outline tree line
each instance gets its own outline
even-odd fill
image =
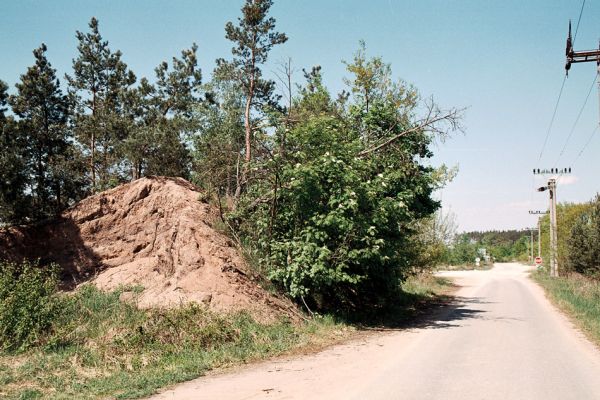
[[[186,49],[169,64],[164,62],[155,68],[156,75],[153,84],[146,77],[139,80],[124,62],[121,51],[112,51],[100,33],[98,19],[91,18],[88,32],[76,32],[78,54],[72,65],[72,71],[64,76],[67,84],[65,91],[54,69],[46,56],[47,46],[43,44],[33,51],[34,63],[20,78],[14,94],[9,95],[7,85],[0,81],[0,136],[2,186],[0,190],[0,220],[6,224],[32,222],[54,216],[74,202],[90,194],[148,174],[174,175],[189,177],[191,160],[186,135],[192,128],[192,108],[201,101],[201,74],[197,65],[196,46]]]
[[[527,261],[530,253],[530,232],[521,230],[506,230],[504,231],[480,231],[466,232],[456,235],[450,244],[447,248],[443,258],[444,263],[450,265],[473,265],[476,258],[484,259],[480,249],[485,249],[486,254],[491,257],[494,261],[500,262],[521,261]],[[537,243],[534,252],[537,255]]]
[[[460,129],[461,109],[442,110],[430,99],[423,99],[415,87],[392,77],[391,66],[380,57],[369,57],[362,41],[352,59],[346,62],[346,90],[334,94],[324,85],[321,66],[303,69],[299,80],[290,58],[280,65],[278,83],[262,75],[271,49],[287,41],[287,35],[276,30],[276,20],[269,15],[272,0],[245,0],[237,21],[225,24],[225,37],[233,43],[230,58],[219,58],[208,82],[203,82],[195,44],[181,52],[180,56],[156,66],[154,79],[137,78],[124,61],[120,51],[113,51],[100,33],[99,22],[92,17],[87,32],[76,32],[77,54],[63,86],[46,56],[45,44],[34,50],[34,64],[25,71],[13,92],[0,81],[0,220],[5,224],[30,223],[49,218],[85,196],[146,175],[181,176],[205,189],[206,197],[220,208],[222,221],[261,273],[309,309],[344,309],[383,305],[398,292],[400,282],[413,271],[432,263],[440,239],[434,227],[439,203],[431,195],[451,178],[451,170],[431,166],[432,142]]]

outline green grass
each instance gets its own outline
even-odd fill
[[[567,313],[588,336],[590,339],[600,346],[600,281],[594,280],[578,275],[572,275],[568,277],[551,278],[546,271],[540,270],[532,274],[533,279],[543,287],[551,300],[560,308]]]
[[[0,397],[11,399],[72,399],[137,398],[147,396],[166,386],[198,377],[213,369],[242,364],[279,355],[312,352],[353,336],[364,323],[355,324],[329,316],[318,316],[306,321],[292,321],[285,319],[264,323],[259,322],[246,312],[227,315],[216,314],[196,305],[190,305],[171,310],[139,310],[133,303],[118,300],[122,291],[104,293],[91,286],[85,286],[74,295],[65,296],[62,313],[50,332],[27,350],[0,352]],[[448,281],[428,274],[408,279],[403,288],[404,295],[398,301],[395,311],[388,313],[386,322],[414,317],[416,312],[439,300],[452,284]]]
[[[50,333],[26,351],[0,353],[0,397],[15,399],[50,398],[57,399],[84,398],[136,398],[154,393],[159,388],[197,377],[214,368],[249,362],[300,349],[316,348],[348,336],[353,330],[327,317],[316,318],[305,322],[292,321],[285,319],[264,323],[257,322],[250,314],[242,312],[228,315],[219,315],[196,305],[190,305],[172,310],[140,310],[133,305],[119,300],[120,291],[105,294],[91,286],[87,286],[64,302],[64,311]]]

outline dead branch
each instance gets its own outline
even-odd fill
[[[360,152],[358,157],[362,157],[385,148],[395,142],[399,139],[410,134],[421,131],[428,131],[438,136],[445,137],[452,131],[462,131],[462,126],[459,124],[465,109],[452,109],[448,111],[441,111],[432,101],[428,106],[427,116],[421,120],[413,127],[397,134],[391,137],[379,144]],[[388,130],[390,131],[396,127],[397,122]]]

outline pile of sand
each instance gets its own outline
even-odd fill
[[[204,304],[217,311],[247,309],[264,316],[295,313],[292,303],[266,292],[249,274],[247,267],[231,240],[213,227],[219,216],[208,203],[200,201],[200,190],[181,178],[150,177],[141,179],[89,197],[64,212],[59,220],[33,227],[13,228],[0,232],[0,257],[15,260],[22,258],[41,258],[43,263],[56,262],[64,268],[66,280],[78,285],[85,281],[90,281],[102,289],[109,290],[124,286],[142,286],[144,291],[135,298],[140,306],[171,306],[192,301]]]

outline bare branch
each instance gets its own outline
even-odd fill
[[[377,145],[360,152],[359,155],[361,157],[380,150],[387,147],[401,138],[410,134],[421,131],[428,131],[432,133],[443,137],[447,136],[450,131],[462,130],[460,123],[464,109],[452,109],[448,111],[441,111],[432,101],[428,106],[428,112],[426,117],[420,121],[413,127],[397,134]],[[390,129],[390,131],[398,125],[394,124]]]

